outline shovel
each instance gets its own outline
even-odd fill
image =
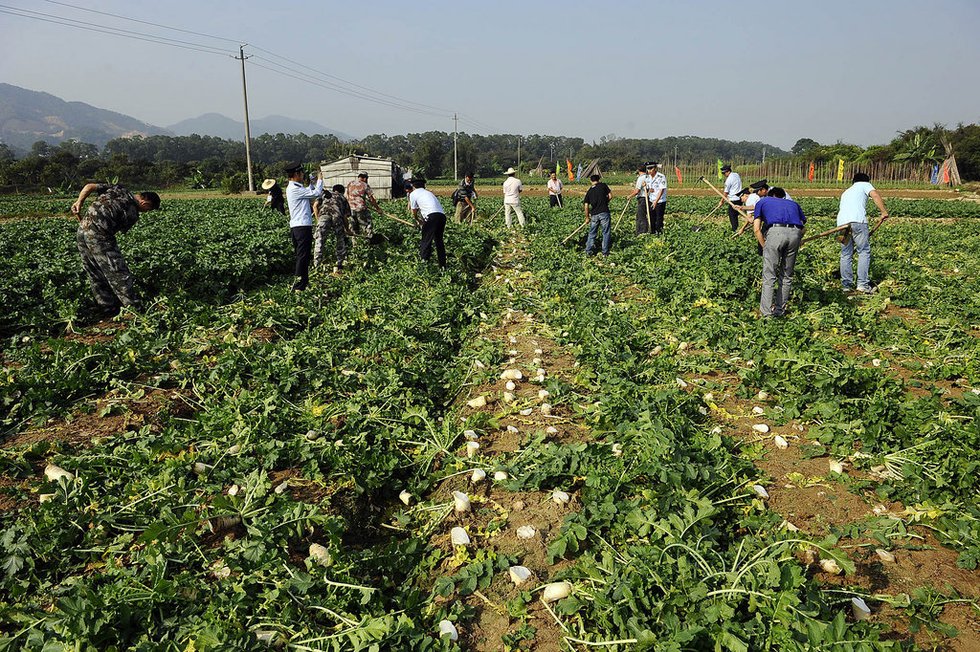
[[[692,228],[692,232],[698,232],[706,226],[706,222],[713,216],[720,206],[716,205],[714,209],[706,216],[698,220],[696,224]],[[690,211],[689,215],[694,212]]]

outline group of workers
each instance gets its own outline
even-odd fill
[[[363,171],[351,183],[325,189],[321,172],[306,179],[302,164],[289,164],[284,170],[288,180],[284,194],[274,178],[262,182],[269,206],[288,216],[295,257],[293,290],[302,291],[308,286],[311,257],[314,265],[323,264],[331,231],[335,248],[334,274],[340,274],[349,251],[348,238],[372,240],[374,232],[370,208],[384,215]],[[79,219],[77,246],[97,302],[98,317],[116,315],[122,307],[138,307],[131,272],[117,245],[115,235],[128,230],[137,222],[140,213],[160,208],[160,197],[154,192],[131,193],[119,185],[87,183],[70,209]],[[743,188],[740,176],[727,164],[721,168],[726,180],[719,207],[727,204],[732,230],[740,233],[751,224],[763,259],[762,290],[759,313],[764,317],[784,316],[790,296],[795,260],[803,238],[807,216],[782,188],[770,187],[765,179]],[[871,234],[889,216],[882,199],[865,172],[855,174],[852,185],[841,195],[836,232],[840,241],[840,276],[843,290],[869,294],[875,291],[869,280]],[[447,220],[441,201],[426,188],[424,178],[404,182],[414,224],[389,216],[421,230],[420,258],[428,262],[434,247],[441,270],[447,268],[444,235]],[[636,234],[663,234],[667,194],[667,180],[655,161],[638,167],[636,184],[627,199],[636,198]],[[610,207],[611,190],[595,173],[583,200],[586,224],[590,225],[584,253],[592,256],[601,235],[601,254],[609,256],[611,233]],[[522,227],[527,222],[519,201],[523,187],[513,168],[508,168],[503,186],[505,224],[512,229],[512,211]],[[476,213],[476,192],[472,173],[467,173],[452,196],[457,221],[471,223]],[[553,173],[547,185],[551,207],[563,207],[562,184]],[[880,211],[880,220],[873,229],[868,224],[867,201],[870,197]],[[94,193],[98,196],[85,213],[81,212],[87,198]],[[856,287],[853,266],[854,252],[858,257]],[[747,220],[739,231],[740,218]]]

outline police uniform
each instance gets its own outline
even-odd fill
[[[139,302],[134,291],[134,280],[126,261],[118,247],[115,234],[127,232],[138,222],[140,212],[138,200],[121,185],[99,184],[94,191],[98,196],[80,220],[76,238],[78,250],[97,302],[105,312],[115,312],[122,306],[138,306]]]
[[[636,234],[646,234],[650,232],[650,222],[649,218],[652,212],[649,203],[648,194],[652,178],[649,174],[643,173],[637,177],[635,188],[638,192],[637,195],[636,218]]]
[[[650,227],[653,234],[662,234],[664,229],[664,219],[667,197],[667,177],[659,170],[650,177],[649,195],[651,214],[651,222]],[[660,193],[656,203],[653,203],[654,199],[658,197],[658,193]]]

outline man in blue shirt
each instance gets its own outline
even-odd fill
[[[311,248],[313,239],[313,213],[310,200],[319,199],[323,192],[322,172],[318,174],[316,183],[307,187],[303,185],[304,175],[302,164],[289,164],[285,169],[288,180],[286,196],[290,218],[290,230],[296,256],[295,280],[291,290],[298,291],[305,290],[308,284]]]
[[[798,203],[786,198],[785,190],[777,187],[770,190],[768,195],[759,199],[754,208],[754,233],[763,253],[763,272],[760,312],[763,318],[783,317],[790,297],[795,261],[805,227],[806,218]],[[778,283],[779,289],[778,295],[774,290]]]

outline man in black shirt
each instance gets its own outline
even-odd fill
[[[600,224],[602,228],[602,252],[604,257],[609,256],[611,234],[609,204],[611,197],[611,191],[607,184],[600,182],[600,175],[594,173],[590,178],[592,185],[586,194],[583,200],[585,219],[590,225],[585,252],[587,256],[592,255],[596,237]]]

